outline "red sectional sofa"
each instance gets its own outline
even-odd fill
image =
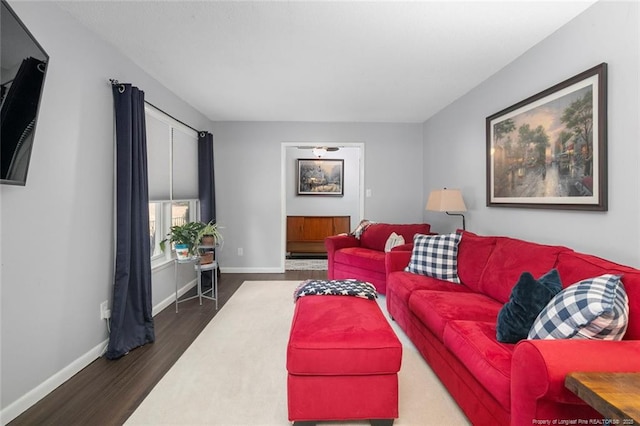
[[[482,236],[463,231],[456,258],[461,285],[404,271],[411,258],[410,251],[392,251],[387,254],[387,273],[386,302],[389,313],[412,341],[472,423],[478,425],[529,425],[546,420],[603,419],[599,414],[563,386],[566,374],[577,371],[640,372],[640,270],[574,251],[565,247],[543,245],[507,237]],[[623,339],[619,341],[577,339],[539,340],[524,339],[515,344],[499,342],[496,337],[497,316],[504,304],[509,301],[512,288],[523,271],[527,271],[537,278],[556,267],[564,288],[579,281],[607,273],[623,275],[621,279],[628,297],[628,327]]]
[[[403,237],[406,243],[411,244],[415,234],[430,234],[430,224],[397,224],[373,223],[367,227],[358,238],[352,235],[340,235],[324,238],[328,256],[328,269],[327,273],[328,279],[342,279],[353,278],[369,282],[374,285],[379,293],[385,294],[386,287],[385,246],[390,234],[395,233]]]

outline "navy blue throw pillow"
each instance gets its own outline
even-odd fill
[[[515,286],[513,287],[509,301],[500,310],[497,320],[497,341],[505,343],[514,343],[527,338],[529,331],[538,315],[547,305],[555,295],[562,290],[562,284],[557,269],[552,269],[537,280],[528,272],[523,272]]]

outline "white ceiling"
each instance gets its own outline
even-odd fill
[[[82,1],[56,3],[121,51],[165,86],[213,121],[326,121],[349,122],[422,122],[489,77],[590,6],[596,1],[512,1],[415,1],[411,2],[317,1],[256,2],[234,1]]]

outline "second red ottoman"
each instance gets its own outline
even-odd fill
[[[392,424],[394,419],[398,417],[398,373],[401,365],[402,347],[400,342],[375,301],[357,297],[337,295],[304,296],[297,300],[287,349],[288,393],[288,406],[289,420],[298,423],[310,424],[318,421],[341,420],[370,420],[375,424]]]

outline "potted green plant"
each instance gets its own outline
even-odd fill
[[[201,251],[201,264],[208,264],[213,262],[214,253],[213,248],[220,245],[223,241],[223,237],[219,230],[218,225],[212,222],[210,222],[203,225],[200,230],[198,240],[201,247],[205,247]]]
[[[188,258],[197,254],[197,249],[200,244],[201,235],[200,231],[204,228],[205,224],[198,222],[188,222],[182,225],[175,225],[170,228],[170,231],[165,239],[160,242],[160,247],[163,252],[165,250],[167,242],[173,243],[179,260],[189,259]]]
[[[203,224],[199,232],[199,236],[200,244],[204,246],[213,246],[221,244],[223,240],[223,237],[219,230],[218,225],[212,222],[208,222],[210,223]]]

